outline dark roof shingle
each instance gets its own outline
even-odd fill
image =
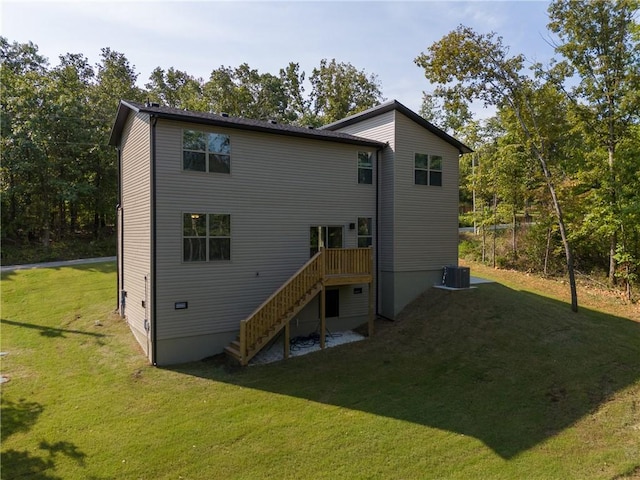
[[[448,134],[408,108],[396,100],[392,100],[346,118],[321,127],[324,130],[329,130],[333,131],[385,113],[393,110],[397,110],[421,126],[440,138],[458,149],[462,153],[472,153],[473,150],[458,140]]]
[[[234,117],[210,113],[188,111],[175,108],[160,106],[156,104],[145,104],[124,100],[120,103],[110,138],[109,145],[118,146],[126,120],[130,112],[145,113],[161,118],[215,126],[232,128],[298,137],[358,145],[374,148],[382,148],[385,144],[380,142],[339,132],[329,130],[309,128],[272,122]]]

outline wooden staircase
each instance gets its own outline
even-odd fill
[[[318,293],[324,293],[325,285],[334,285],[358,283],[370,283],[369,301],[370,335],[373,327],[372,281],[373,261],[371,248],[359,248],[357,249],[322,249],[304,265],[250,315],[240,323],[240,332],[238,338],[225,348],[226,353],[244,366],[283,329],[285,329],[284,352],[287,359],[289,352],[289,323]],[[324,330],[324,302],[321,302],[322,313],[321,318],[323,332]],[[324,335],[321,335],[321,346],[324,347]]]

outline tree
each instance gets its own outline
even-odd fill
[[[306,126],[307,125],[319,126],[317,119],[311,112],[311,100],[304,95],[305,90],[304,86],[305,76],[305,72],[300,72],[300,68],[298,63],[290,62],[285,69],[280,69],[279,75],[285,94],[288,99],[287,107],[284,116],[286,121],[293,124]]]
[[[221,113],[224,112],[230,115],[256,119],[283,121],[287,119],[288,100],[281,78],[268,73],[262,74],[245,63],[234,69],[222,66],[212,72],[209,79],[204,86],[204,98],[210,111]]]
[[[21,44],[0,37],[0,82],[2,89],[0,100],[0,143],[2,162],[0,168],[2,241],[39,241],[47,247],[51,241],[91,226],[95,238],[99,238],[114,221],[117,196],[117,156],[107,144],[115,112],[121,99],[141,101],[146,97],[168,106],[203,111],[226,112],[232,115],[290,123],[318,125],[323,121],[314,111],[315,100],[320,91],[328,105],[339,105],[340,99],[331,97],[334,93],[347,95],[348,114],[368,108],[380,94],[373,76],[369,77],[348,64],[323,63],[318,72],[332,71],[323,79],[341,87],[333,90],[318,77],[311,95],[305,95],[305,73],[301,72],[298,64],[292,62],[277,75],[263,74],[243,63],[236,68],[223,67],[213,70],[207,82],[172,67],[167,70],[158,67],[151,73],[146,93],[136,86],[138,74],[123,54],[107,48],[102,49],[99,64],[92,66],[82,54],[70,53],[60,56],[60,63],[52,69],[33,43]],[[331,119],[329,112],[326,108],[322,110],[325,119]]]
[[[79,215],[83,208],[91,199],[90,171],[86,167],[91,164],[90,152],[96,148],[96,139],[91,129],[86,128],[92,121],[91,93],[94,77],[94,72],[87,59],[81,54],[67,54],[60,57],[60,64],[49,72],[49,80],[46,94],[47,104],[47,116],[43,118],[43,128],[47,132],[43,144],[53,175],[50,195],[49,208],[55,211],[53,215],[58,238],[62,237],[68,228],[72,232],[77,229]]]
[[[358,70],[349,63],[338,63],[334,58],[330,62],[323,58],[318,68],[314,68],[309,79],[312,86],[311,98],[312,104],[312,112],[323,124],[330,123],[372,107],[380,103],[383,99],[378,78],[374,75],[368,75],[362,70]]]
[[[50,220],[48,198],[51,191],[50,182],[52,175],[42,140],[46,138],[44,123],[46,121],[48,104],[44,98],[48,83],[47,70],[48,60],[38,53],[38,47],[30,42],[26,44],[10,43],[5,37],[0,37],[0,81],[3,91],[0,97],[1,113],[1,129],[2,165],[0,169],[2,182],[2,234],[4,238],[11,237],[16,240],[21,237],[32,238],[39,238],[44,245],[48,247]]]
[[[621,178],[615,152],[619,144],[627,136],[630,126],[637,123],[640,112],[640,47],[636,34],[638,26],[635,19],[640,5],[637,0],[556,0],[549,6],[550,30],[558,35],[560,41],[555,50],[566,58],[570,68],[564,68],[560,80],[577,75],[580,83],[566,92],[578,112],[577,118],[583,125],[584,132],[595,139],[596,144],[606,148],[607,175],[603,184],[608,200],[608,213],[604,218],[614,219],[618,217],[620,208],[617,197]],[[609,280],[613,283],[616,277],[616,254],[620,225],[610,221],[604,225],[609,237]]]
[[[206,109],[206,103],[203,97],[203,80],[195,78],[187,73],[170,67],[166,72],[161,67],[156,67],[150,75],[149,82],[145,85],[149,99],[169,107],[193,110],[202,110]]]
[[[422,117],[456,137],[464,137],[467,126],[474,123],[473,117],[468,104],[454,101],[456,99],[444,98],[436,94],[423,92],[422,104],[419,113]],[[471,144],[470,139],[465,140]]]
[[[323,59],[319,68],[315,68],[309,78],[311,85],[311,92],[306,96],[304,85],[306,74],[299,69],[299,64],[290,62],[285,69],[280,69],[278,76],[267,73],[262,74],[245,63],[235,68],[221,66],[213,71],[203,88],[203,95],[209,111],[224,112],[231,115],[257,119],[269,119],[284,123],[291,123],[301,125],[320,126],[377,105],[382,98],[377,79],[374,75],[368,76],[351,65]]]
[[[96,67],[96,81],[91,93],[92,121],[84,127],[90,129],[96,145],[90,151],[90,157],[93,221],[93,233],[96,238],[101,236],[102,228],[108,223],[114,222],[117,190],[117,172],[116,157],[108,142],[114,116],[120,100],[125,99],[137,101],[143,101],[144,93],[136,86],[137,74],[127,59],[124,54],[114,51],[109,48],[102,48],[101,53],[101,60]]]
[[[638,282],[640,275],[640,153],[640,125],[635,125],[630,130],[629,134],[620,144],[617,152],[620,177],[627,180],[620,183],[620,189],[618,193],[620,233],[616,254],[616,260],[621,268],[615,275],[624,280],[626,288],[626,296],[629,301],[632,297],[632,285]]]
[[[495,33],[479,34],[467,27],[459,26],[455,31],[451,32],[429,47],[427,53],[423,53],[415,59],[416,64],[424,69],[426,78],[439,85],[435,92],[454,103],[469,103],[474,100],[480,100],[489,105],[511,110],[529,149],[537,160],[542,171],[552,200],[564,248],[571,291],[571,307],[573,311],[578,311],[578,305],[572,252],[570,247],[562,209],[556,191],[551,166],[554,156],[554,146],[548,135],[555,133],[552,124],[559,105],[548,101],[551,85],[541,85],[521,73],[524,59],[522,55],[508,57],[508,49],[503,45],[501,37],[496,37]]]

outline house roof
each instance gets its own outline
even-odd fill
[[[437,127],[396,100],[392,100],[346,118],[321,127],[324,130],[329,130],[333,131],[377,116],[393,110],[397,110],[410,119],[427,130],[458,149],[461,153],[472,153],[473,150],[461,142]]]
[[[130,113],[144,113],[161,118],[213,126],[224,127],[268,133],[343,143],[364,146],[374,148],[384,148],[384,143],[356,136],[324,129],[308,128],[265,121],[255,120],[210,113],[196,112],[161,106],[121,100],[109,141],[109,145],[117,146],[119,144],[126,121]]]

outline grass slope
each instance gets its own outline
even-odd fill
[[[2,386],[2,478],[63,479],[359,478],[620,479],[640,476],[640,324],[629,319],[584,308],[575,316],[564,302],[493,283],[465,292],[430,291],[418,299],[394,323],[380,322],[375,338],[266,366],[233,369],[216,359],[165,369],[147,366],[124,322],[110,313],[114,306],[114,265],[107,264],[58,269],[22,271],[2,276],[2,373],[11,379]]]

